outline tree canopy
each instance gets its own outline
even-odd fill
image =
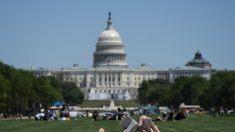
[[[170,93],[170,88],[171,84],[167,81],[166,80],[156,79],[157,80],[143,81],[140,88],[139,89],[139,94],[138,98],[140,102],[140,103],[145,104],[151,103],[152,104],[158,103],[159,104],[163,104],[167,103]]]
[[[62,92],[64,99],[66,102],[67,103],[71,105],[77,104],[81,104],[83,101],[83,95],[79,88],[73,83],[68,82],[64,82],[61,84]]]
[[[219,71],[212,75],[211,79],[207,80],[199,76],[187,77],[179,77],[171,84],[163,80],[156,80],[144,81],[139,89],[139,94],[138,98],[139,102],[143,104],[152,103],[156,103],[161,105],[165,105],[177,107],[182,103],[189,104],[200,105],[206,109],[224,107],[230,108],[234,108],[235,100],[235,71]]]
[[[53,102],[60,101],[65,101],[66,103],[77,104],[82,103],[83,99],[83,95],[78,87],[74,84],[69,84],[68,86],[64,87],[65,84],[61,82],[57,79],[53,77],[36,77],[31,73],[27,71],[16,69],[13,67],[7,65],[0,62],[0,112],[13,113],[19,113],[27,111],[34,111],[41,107],[47,107],[51,106]],[[68,100],[68,97],[73,97],[73,100]]]

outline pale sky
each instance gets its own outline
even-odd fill
[[[163,68],[167,68],[181,67],[194,57],[195,52],[199,49],[202,53],[204,58],[212,64],[213,68],[220,69],[235,69],[235,0],[141,0],[137,1],[131,0],[114,1],[110,0],[16,0],[0,0],[0,61],[18,68],[26,68],[37,67],[54,68],[71,67],[75,62],[83,67],[92,67],[93,61],[93,54],[99,35],[106,27],[106,23],[109,11],[112,11],[113,26],[120,34],[124,43],[127,54],[127,62],[130,67],[136,67],[145,62],[149,67]]]

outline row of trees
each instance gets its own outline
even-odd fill
[[[0,62],[0,112],[13,113],[21,113],[27,111],[34,111],[38,108],[51,106],[53,102],[58,101],[64,101],[70,104],[77,104],[81,103],[83,99],[83,95],[80,90],[75,84],[71,83],[63,83],[53,77],[34,77],[32,73],[22,70],[18,70],[12,67],[7,65]]]
[[[235,107],[235,71],[221,71],[212,75],[211,79],[207,80],[204,78],[198,76],[190,77],[180,77],[175,80],[174,83],[169,83],[168,81],[164,80],[157,79],[157,80],[144,81],[141,86],[139,90],[139,95],[138,99],[141,104],[146,104],[150,103],[155,104],[172,106],[177,107],[182,103],[189,104],[200,104],[203,108],[207,109],[214,108],[219,109],[220,107],[233,108]]]

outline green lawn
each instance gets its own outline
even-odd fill
[[[110,104],[110,100],[94,100],[90,101],[84,101],[82,105],[80,106],[85,107],[102,107],[104,105],[109,106]],[[127,100],[129,101],[114,101],[116,107],[117,106],[122,106],[123,108],[128,107],[136,107],[140,106],[137,101],[131,100]]]
[[[119,121],[98,121],[94,122],[89,118],[79,118],[78,120],[66,121],[45,121],[23,120],[1,120],[0,123],[0,132],[97,132],[98,128],[102,127],[105,128],[106,132],[120,132],[122,131],[120,127],[118,125]],[[182,121],[166,122],[155,122],[159,128],[162,132],[235,132],[235,116],[226,116],[217,118],[213,116],[207,115],[198,116],[194,115],[190,115],[190,117],[186,120]]]

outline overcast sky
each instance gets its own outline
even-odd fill
[[[99,35],[106,27],[106,23],[109,11],[112,11],[113,26],[120,34],[124,43],[127,54],[127,62],[130,67],[136,67],[145,62],[149,67],[164,68],[166,67],[171,68],[184,66],[187,62],[193,58],[196,51],[200,50],[204,58],[212,64],[213,68],[222,69],[235,69],[235,0],[140,0],[138,1],[130,0],[115,1],[109,0],[29,0],[0,0],[0,61],[18,68],[26,68],[37,67],[54,68],[71,67],[75,62],[83,67],[91,67],[93,63],[93,54]]]

